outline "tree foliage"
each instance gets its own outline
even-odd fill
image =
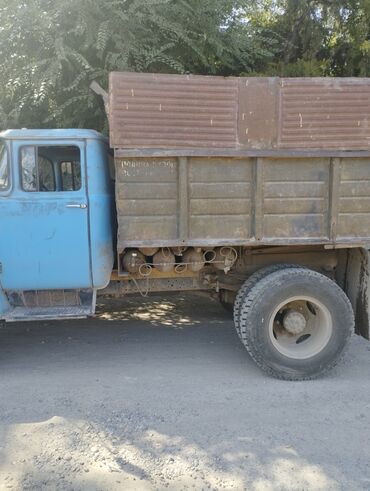
[[[97,80],[103,87],[107,87],[108,73],[112,71],[128,71],[233,75],[335,76],[368,76],[370,72],[370,0],[105,0],[9,0],[0,0],[0,127],[84,127],[107,131],[103,105],[88,87],[92,80]]]
[[[61,0],[34,0],[30,2],[11,0],[0,0],[0,85],[0,126],[80,126],[104,129],[105,122],[103,107],[89,89],[90,81],[97,80],[106,88],[109,71],[124,71],[186,73],[238,74],[242,69],[252,70],[259,59],[273,59],[273,43],[261,36],[242,18],[246,7],[244,1],[222,0]]]
[[[253,15],[253,22],[267,30],[272,31],[281,38],[280,51],[275,53],[275,59],[264,67],[264,74],[291,76],[369,76],[370,72],[370,0],[261,0]],[[271,14],[266,16],[266,11]]]

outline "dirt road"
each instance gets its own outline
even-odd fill
[[[27,490],[189,490],[225,489],[262,491],[289,490],[370,490],[370,343],[358,337],[354,338],[343,363],[326,378],[311,382],[288,383],[267,378],[254,365],[239,342],[229,317],[217,303],[194,294],[108,302],[108,311],[91,320],[8,325],[0,330],[0,490]]]

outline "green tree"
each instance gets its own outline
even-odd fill
[[[254,3],[246,0],[59,0],[34,0],[30,2],[15,0],[0,0],[0,127],[26,126],[31,127],[87,127],[107,131],[103,105],[89,89],[91,80],[96,80],[106,88],[109,71],[130,71],[237,75],[242,72],[253,70],[257,64],[263,65],[272,60],[275,47],[273,34],[260,32],[257,25],[245,21],[245,13]]]
[[[280,51],[276,52],[274,60],[264,67],[264,73],[269,74],[287,76],[370,76],[370,0],[260,0],[251,20],[266,31],[273,31],[281,40]]]
[[[0,0],[0,128],[25,126],[30,127],[67,127],[78,126],[108,131],[103,104],[88,88],[92,80],[96,80],[106,89],[110,70],[127,71],[233,75],[328,76],[370,76],[370,0],[61,0],[57,2],[53,0]]]

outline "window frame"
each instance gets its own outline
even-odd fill
[[[57,182],[55,170],[55,166],[53,161],[43,155],[41,155],[42,158],[48,161],[51,165],[54,182],[54,190],[43,191],[39,189],[40,185],[40,181],[39,164],[38,160],[39,156],[39,147],[48,146],[46,145],[28,144],[24,144],[19,147],[19,155],[18,159],[19,163],[20,183],[21,190],[26,193],[57,193],[58,191],[57,186]],[[22,157],[22,149],[27,147],[33,147],[36,165],[36,171],[37,189],[33,190],[28,190],[24,188],[23,172]]]
[[[10,158],[10,147],[7,140],[1,138],[0,140],[0,144],[4,144],[3,145],[6,151],[6,167],[8,179],[7,186],[5,187],[0,187],[0,194],[3,194],[8,193],[11,189],[12,177],[11,173]]]

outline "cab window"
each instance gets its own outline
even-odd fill
[[[79,161],[62,161],[60,163],[61,191],[76,191],[81,189],[81,166]]]
[[[22,188],[27,192],[64,192],[80,190],[82,186],[80,148],[73,146],[65,146],[61,145],[45,146],[26,145],[21,147],[20,152],[20,161]]]
[[[21,163],[22,185],[24,191],[31,192],[52,192],[56,191],[56,185],[54,169],[52,161],[40,153],[38,148],[34,146],[26,146],[21,148]]]
[[[9,172],[8,153],[6,145],[2,142],[0,140],[0,191],[3,191],[7,189],[9,185]]]

